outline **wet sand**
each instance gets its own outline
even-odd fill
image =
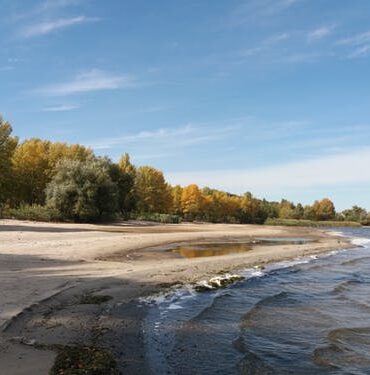
[[[143,223],[125,223],[109,225],[67,224],[37,223],[20,221],[0,220],[0,326],[2,330],[0,340],[0,365],[5,374],[47,374],[55,357],[55,351],[46,349],[57,345],[78,344],[108,347],[118,359],[122,371],[133,374],[145,373],[145,361],[141,333],[141,320],[146,311],[138,307],[136,301],[138,297],[149,295],[176,284],[193,283],[221,272],[227,272],[248,267],[352,246],[345,240],[315,229],[275,227],[248,225],[202,224],[158,225]],[[281,244],[274,246],[256,245],[250,251],[212,257],[184,258],[167,251],[179,244],[253,241],[256,237],[303,237],[315,240],[315,242],[296,245]],[[84,305],[80,303],[81,296],[89,293],[113,296],[109,302],[99,305]]]

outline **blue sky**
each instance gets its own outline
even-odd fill
[[[76,142],[93,147],[97,153],[117,160],[123,152],[130,152],[134,163],[153,165],[163,170],[171,183],[208,185],[238,193],[249,191],[260,197],[279,200],[283,197],[306,203],[325,196],[332,198],[339,209],[358,203],[370,210],[370,2],[366,0],[155,0],[21,0],[0,0],[2,19],[0,26],[0,111],[21,138],[38,137],[59,141]]]

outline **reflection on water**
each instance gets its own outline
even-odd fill
[[[247,243],[233,244],[227,243],[229,244],[209,244],[189,246],[180,246],[172,250],[172,252],[177,253],[182,256],[187,258],[206,257],[218,256],[230,254],[235,253],[241,253],[252,250],[251,244]]]
[[[247,279],[223,290],[198,294],[186,293],[150,309],[146,321],[147,356],[153,374],[275,374],[279,375],[292,374],[342,375],[347,374],[370,375],[370,232],[365,229],[344,229],[348,235],[363,237],[363,248],[338,253],[289,265],[268,266],[265,271],[245,271]]]
[[[196,245],[179,246],[174,249],[168,250],[178,254],[186,258],[208,257],[225,255],[246,252],[252,250],[252,246],[261,245],[267,246],[280,245],[288,245],[292,244],[301,245],[313,240],[297,237],[270,237],[263,238],[261,237],[249,242],[239,243],[212,243]]]

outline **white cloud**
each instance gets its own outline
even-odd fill
[[[44,35],[63,29],[73,26],[87,23],[99,21],[99,18],[95,18],[83,16],[76,16],[78,17],[66,18],[61,18],[50,21],[42,22],[30,25],[24,28],[20,31],[20,35],[25,38],[35,37]]]
[[[355,35],[354,36],[342,39],[337,42],[338,45],[344,45],[357,46],[365,44],[370,43],[370,31],[367,32]]]
[[[41,110],[43,112],[64,112],[71,111],[75,110],[79,108],[79,106],[73,105],[59,105],[61,106],[56,106],[46,107]]]
[[[321,27],[316,29],[312,31],[307,34],[307,40],[310,42],[312,42],[320,40],[326,37],[332,33],[332,27],[324,26],[326,27]]]
[[[118,146],[125,146],[145,148],[146,150],[157,149],[173,149],[192,146],[198,144],[224,139],[224,137],[230,133],[234,132],[239,128],[238,125],[231,125],[220,127],[214,127],[196,126],[189,124],[185,126],[176,128],[164,128],[148,131],[144,131],[134,134],[108,138],[97,141],[84,142],[87,145],[96,150],[102,150],[111,149]]]
[[[232,27],[239,26],[251,21],[258,23],[262,18],[274,16],[290,8],[303,0],[247,0],[249,1],[244,1],[239,5],[229,14],[228,19],[225,24]]]
[[[370,148],[366,148],[355,152],[338,154],[315,159],[306,160],[257,169],[224,170],[169,173],[167,177],[170,183],[185,185],[192,183],[196,183],[202,186],[209,186],[237,193],[248,191],[258,192],[262,194],[278,191],[285,191],[295,189],[305,189],[321,187],[334,187],[352,184],[370,183],[370,174],[365,172],[370,164]]]
[[[350,57],[351,59],[364,57],[368,55],[370,51],[370,44],[368,45],[367,45],[360,47],[356,49],[348,55],[349,59]]]
[[[244,57],[248,57],[257,55],[262,54],[267,52],[276,45],[290,38],[291,36],[290,34],[286,32],[281,32],[283,33],[279,33],[272,35],[265,39],[261,41],[260,45],[256,47],[248,48],[250,49],[245,49],[240,52],[240,55]]]
[[[106,90],[110,90],[133,87],[134,85],[134,79],[128,75],[116,75],[95,69],[78,75],[72,80],[62,83],[47,86],[34,90],[33,93],[52,96],[64,96],[83,93]]]

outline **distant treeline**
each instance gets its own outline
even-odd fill
[[[168,185],[162,172],[150,166],[133,166],[127,153],[123,155],[117,164],[106,157],[97,157],[92,150],[81,145],[73,145],[52,142],[34,138],[21,142],[13,136],[11,126],[0,117],[0,214],[4,217],[11,217],[41,220],[67,220],[81,222],[98,221],[116,218],[132,218],[176,223],[182,220],[236,223],[264,223],[268,219],[286,219],[322,221],[355,221],[366,225],[370,220],[370,216],[366,210],[357,206],[337,214],[331,200],[325,198],[310,205],[294,204],[287,200],[276,202],[258,199],[248,192],[241,196],[209,188],[200,189],[195,183],[185,187]]]

